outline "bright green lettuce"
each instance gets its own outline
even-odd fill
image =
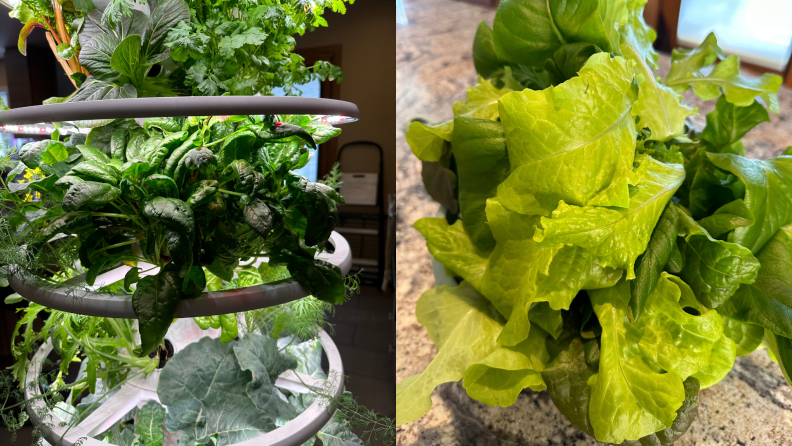
[[[554,209],[560,199],[578,206],[592,205],[629,207],[628,179],[631,173],[635,144],[635,124],[630,112],[635,95],[632,80],[634,76],[632,63],[618,57],[613,59],[606,53],[598,53],[591,57],[578,76],[558,86],[541,91],[526,90],[507,94],[500,99],[500,114],[505,133],[512,173],[498,189],[498,197],[506,207],[525,214],[545,214]],[[587,169],[580,169],[580,165],[587,165]]]
[[[424,325],[430,338],[436,345],[438,354],[428,368],[421,374],[410,376],[397,385],[397,397],[402,403],[397,405],[397,423],[402,424],[418,418],[428,411],[431,406],[430,394],[436,386],[442,383],[459,380],[470,365],[484,358],[497,348],[496,338],[501,329],[501,319],[495,309],[466,282],[457,287],[441,286],[426,292],[420,297],[416,313],[420,322]]]
[[[691,88],[697,96],[706,101],[718,98],[721,89],[726,100],[736,105],[744,107],[751,105],[756,97],[761,97],[772,112],[779,113],[777,93],[782,81],[781,77],[767,73],[755,79],[744,77],[739,74],[739,61],[736,55],[724,58],[722,51],[718,46],[714,33],[710,33],[698,47],[692,50],[674,49],[672,57],[672,65],[668,75],[665,80],[666,85],[681,93]],[[721,60],[710,73],[705,75],[701,69],[710,65],[717,60]]]
[[[455,120],[447,123],[435,147],[437,161],[424,163],[424,172],[439,172],[426,187],[434,198],[437,179],[442,178],[446,218],[420,219],[415,225],[426,239],[429,251],[447,275],[437,280],[447,284],[423,294],[417,316],[438,348],[438,355],[424,373],[408,378],[398,385],[399,424],[419,417],[431,407],[430,393],[438,383],[461,379],[470,398],[498,407],[513,404],[522,388],[547,389],[556,406],[573,424],[599,441],[626,446],[668,446],[682,436],[696,419],[699,391],[723,380],[738,357],[765,346],[788,380],[792,373],[792,161],[789,151],[771,160],[747,160],[741,138],[777,110],[778,75],[751,79],[741,76],[735,58],[724,58],[713,35],[693,50],[675,51],[667,81],[654,77],[657,55],[651,45],[657,35],[642,20],[644,0],[544,2],[536,0],[502,0],[492,28],[480,24],[473,46],[473,62],[482,79],[468,93],[468,101],[454,105]],[[686,120],[698,112],[682,104],[682,94],[689,88],[706,101],[719,98],[701,133]]]
[[[677,411],[685,399],[684,379],[710,367],[710,354],[717,341],[721,340],[723,331],[721,318],[714,310],[700,316],[687,314],[678,303],[681,294],[680,287],[662,276],[647,303],[645,317],[635,323],[629,323],[629,285],[625,280],[611,288],[589,292],[594,309],[602,327],[602,341],[599,372],[588,380],[592,388],[589,415],[596,438],[602,442],[619,443],[624,440],[634,440],[671,426]],[[616,418],[627,422],[612,423]],[[667,373],[658,373],[658,367]]]
[[[655,226],[664,208],[684,179],[685,173],[681,166],[662,163],[648,156],[642,156],[636,161],[641,163],[634,173],[637,180],[629,200],[629,207],[624,209],[596,206],[577,207],[561,202],[550,218],[541,218],[542,229],[536,232],[535,240],[540,241],[558,243],[567,243],[589,249],[594,249],[601,265],[616,268],[624,268],[627,272],[627,279],[635,279],[634,264],[638,256],[645,250]]]

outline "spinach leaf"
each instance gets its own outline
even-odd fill
[[[161,269],[157,275],[144,277],[138,282],[136,290],[132,297],[132,305],[140,325],[141,347],[141,355],[146,355],[155,349],[163,340],[165,335],[173,320],[181,295],[181,281],[174,265],[170,263]]]
[[[91,181],[85,181],[71,185],[63,198],[62,205],[63,209],[68,212],[77,210],[85,206],[103,205],[112,201],[119,197],[121,191],[110,184]]]

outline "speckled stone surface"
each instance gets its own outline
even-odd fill
[[[477,24],[482,21],[492,24],[495,10],[450,0],[405,0],[410,25],[397,29],[397,85],[396,92],[397,186],[398,208],[397,233],[397,382],[424,369],[436,354],[434,346],[416,320],[415,305],[422,292],[434,286],[429,255],[422,237],[412,226],[418,218],[435,215],[437,206],[424,191],[420,176],[420,163],[412,155],[404,139],[405,128],[410,119],[421,116],[435,122],[452,118],[452,103],[465,98],[465,89],[475,83],[476,76],[472,61],[471,47]],[[504,408],[486,406],[467,397],[460,383],[449,383],[439,387],[433,394],[433,408],[420,420],[398,428],[397,443],[401,446],[416,445],[594,445],[598,443],[572,426],[554,406],[546,392],[523,392],[513,406]],[[737,360],[735,367],[722,382],[701,392],[699,415],[687,434],[676,445],[792,445],[792,390],[786,385],[780,372],[762,350]],[[784,89],[778,94],[782,113],[771,116],[772,122],[763,124],[743,138],[749,157],[766,158],[775,156],[792,143],[792,91]],[[703,115],[714,107],[714,102],[703,103],[688,93],[685,97],[687,103],[698,107]],[[669,57],[661,57],[659,73],[663,74],[670,65]],[[705,120],[702,116],[694,119],[703,127]]]

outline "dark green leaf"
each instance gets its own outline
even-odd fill
[[[191,171],[197,169],[202,173],[209,173],[216,167],[217,161],[212,151],[205,147],[200,147],[189,151],[184,158],[184,163],[187,169]]]
[[[718,307],[718,312],[724,315],[741,322],[759,325],[776,334],[788,338],[792,338],[792,274],[792,240],[784,230],[779,230],[760,252],[757,257],[761,267],[755,281],[751,284],[744,284],[725,302]]]
[[[87,181],[99,181],[116,186],[121,178],[121,175],[119,171],[110,165],[94,161],[85,161],[74,166],[68,175],[79,177]]]
[[[167,228],[166,235],[170,254],[173,260],[173,264],[177,270],[179,277],[185,277],[191,268],[193,261],[193,245],[195,238],[195,223],[192,210],[183,202],[174,198],[155,197],[144,205],[142,211],[143,215],[162,224]]]
[[[94,79],[100,81],[113,82],[123,74],[110,64],[114,51],[121,45],[121,40],[111,34],[101,33],[90,40],[81,50],[79,60],[81,65],[85,67],[91,74],[87,81],[89,83]]]
[[[162,341],[173,320],[181,296],[180,287],[181,281],[172,264],[167,264],[157,275],[144,277],[138,283],[137,288],[132,297],[132,305],[140,325],[141,347],[141,355],[146,355],[155,349]]]
[[[184,118],[172,117],[159,117],[155,118],[147,118],[144,122],[143,127],[147,133],[151,134],[153,129],[156,129],[163,133],[170,133],[179,132],[184,124]]]
[[[190,11],[187,4],[183,1],[179,0],[163,0],[155,4],[150,13],[151,20],[150,25],[144,34],[143,43],[143,51],[144,57],[147,63],[152,63],[150,59],[156,60],[162,58],[160,54],[164,53],[167,58],[168,49],[163,46],[170,29],[174,28],[181,22],[189,22],[190,16]]]
[[[127,292],[131,292],[131,285],[139,282],[141,278],[139,274],[141,270],[141,268],[134,267],[129,270],[125,275],[123,282],[123,287]]]
[[[743,198],[747,207],[751,212],[756,222],[750,226],[735,229],[729,240],[748,248],[754,253],[759,252],[767,241],[771,239],[781,227],[792,222],[792,156],[783,156],[769,160],[754,160],[731,154],[721,154],[707,153],[709,160],[719,168],[738,176],[745,188],[744,199],[741,195],[733,198]]]
[[[218,154],[218,161],[219,167],[225,167],[235,160],[249,160],[254,149],[254,145],[256,141],[256,135],[251,131],[243,131],[225,140]]]
[[[215,180],[203,180],[194,185],[188,199],[186,201],[187,205],[194,209],[207,204],[212,201],[217,193],[218,188],[217,186],[218,182]]]
[[[424,186],[427,192],[434,200],[438,202],[454,215],[458,212],[459,205],[455,194],[455,190],[457,182],[456,174],[448,168],[444,167],[438,162],[434,162],[422,161],[422,177]]]
[[[190,135],[180,146],[173,150],[173,151],[167,159],[164,166],[163,173],[171,177],[173,177],[177,167],[180,161],[184,156],[188,152],[195,146],[195,141],[198,135],[197,132]]]
[[[589,43],[580,42],[564,44],[555,51],[552,58],[546,60],[544,66],[549,75],[550,81],[552,85],[557,85],[576,76],[579,71],[592,55],[600,51],[598,47]]]
[[[162,197],[175,198],[179,198],[179,190],[172,178],[166,175],[159,174],[155,174],[148,177],[144,180],[144,185],[156,195]]]
[[[770,122],[769,113],[757,100],[747,107],[739,107],[727,101],[722,94],[718,99],[715,109],[706,115],[707,125],[701,134],[702,139],[712,144],[714,151],[719,152],[737,142],[750,130],[761,122]]]
[[[127,83],[121,84],[96,79],[90,75],[74,95],[65,102],[75,102],[99,100],[110,99],[137,98],[137,91],[133,85]]]
[[[495,48],[493,32],[485,22],[481,22],[478,26],[473,45],[473,59],[475,68],[479,75],[488,79],[501,70],[504,64],[498,57]]]
[[[653,290],[676,245],[679,222],[679,218],[676,205],[668,204],[654,229],[646,250],[636,262],[636,279],[631,282],[631,298],[630,305],[633,310],[635,320],[639,319],[642,314],[646,301]]]
[[[136,180],[146,174],[152,168],[147,161],[140,159],[133,159],[124,164],[121,169],[122,177],[131,179]]]
[[[268,238],[273,226],[273,218],[272,213],[267,205],[258,199],[255,199],[246,205],[243,212],[245,223],[249,225],[260,237],[265,240]]]
[[[62,208],[68,212],[77,210],[83,206],[100,205],[106,204],[115,199],[120,195],[120,190],[107,183],[99,183],[91,181],[84,181],[84,182],[73,184],[69,189],[65,195],[62,202]]]
[[[221,343],[219,339],[206,337],[190,344],[175,355],[162,370],[157,391],[160,401],[169,407],[164,427],[170,432],[183,431],[185,439],[211,443],[210,437],[217,435],[217,445],[228,445],[251,439],[276,428],[275,421],[282,406],[275,390],[267,375],[251,377],[251,373],[240,366],[233,351],[239,342]],[[259,336],[252,333],[245,336]]]
[[[192,297],[201,295],[206,287],[206,277],[203,268],[197,265],[193,265],[188,273],[185,277],[182,286],[182,292],[185,297]]]
[[[739,199],[721,206],[714,214],[700,220],[699,224],[709,232],[711,236],[718,237],[737,228],[746,227],[751,226],[754,222],[754,218],[750,210],[742,199]]]

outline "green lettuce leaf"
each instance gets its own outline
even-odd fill
[[[717,101],[715,109],[706,115],[707,124],[701,134],[701,138],[712,145],[716,152],[720,152],[736,143],[749,131],[757,125],[763,122],[770,122],[770,117],[764,106],[755,100],[749,106],[741,107],[728,102],[725,96],[720,96]]]
[[[719,307],[719,312],[739,322],[758,325],[778,335],[788,338],[792,338],[792,274],[792,240],[789,234],[792,230],[787,228],[778,231],[759,253],[756,257],[761,265],[755,281],[751,284],[742,284],[734,294]]]
[[[620,43],[620,49],[623,56],[636,61],[636,80],[639,86],[638,98],[633,106],[632,116],[640,118],[637,124],[638,129],[648,128],[651,132],[649,140],[664,141],[683,134],[685,121],[688,116],[696,116],[697,110],[688,107],[681,103],[681,96],[668,87],[661,84],[652,71],[652,67],[656,68],[658,56],[652,45],[656,37],[656,33],[646,24],[643,18],[643,7],[647,0],[631,1],[627,6],[628,10],[627,26],[620,27],[621,38]]]
[[[679,242],[680,251],[684,265],[680,273],[680,277],[689,284],[700,302],[708,308],[715,308],[731,296],[741,284],[750,284],[756,279],[760,266],[759,262],[752,254],[750,250],[735,243],[714,239],[683,210],[679,210],[681,236],[685,238]]]
[[[775,113],[779,113],[777,93],[783,81],[781,77],[774,74],[766,73],[755,79],[742,76],[739,72],[739,59],[735,56],[724,57],[722,51],[718,46],[714,33],[710,33],[698,47],[692,50],[674,49],[672,56],[672,66],[664,83],[680,94],[692,87],[695,94],[705,101],[717,98],[721,91],[728,102],[741,107],[747,107],[751,105],[756,97],[761,97],[769,109]],[[701,70],[717,60],[721,60],[708,75]]]
[[[718,237],[735,229],[750,226],[754,224],[754,218],[750,210],[742,199],[737,199],[720,207],[713,214],[699,220],[698,223],[702,227],[714,237]]]
[[[535,391],[544,390],[546,386],[540,374],[549,358],[545,342],[548,333],[534,325],[530,331],[528,338],[515,346],[502,346],[497,348],[484,358],[468,367],[463,376],[463,385],[470,397],[486,404],[496,406],[507,407],[514,403],[522,390],[529,387]]]
[[[450,142],[453,129],[453,122],[451,121],[433,126],[428,125],[415,121],[410,124],[406,137],[407,141],[410,146],[413,153],[416,157],[423,161],[438,162],[446,152],[446,142]]]
[[[594,249],[601,265],[606,267],[626,269],[628,280],[635,278],[634,264],[638,256],[645,251],[653,230],[664,208],[684,179],[684,169],[679,165],[663,163],[643,154],[637,161],[641,163],[635,171],[637,180],[632,192],[628,209],[619,209],[596,206],[577,207],[561,202],[550,218],[541,217],[541,229],[537,231],[534,239],[546,243],[568,243],[588,249]]]
[[[455,117],[461,117],[483,119],[495,121],[499,119],[499,109],[498,100],[506,94],[513,91],[511,87],[498,88],[490,81],[479,78],[476,85],[467,89],[467,97],[465,101],[454,102],[453,109]]]
[[[598,2],[583,0],[573,0],[569,2],[547,2],[539,0],[503,0],[500,5],[494,19],[493,32],[496,52],[499,58],[514,64],[541,67],[561,45],[572,42],[585,42],[592,43],[607,52],[618,51],[618,32],[615,26],[626,18],[626,9],[606,1]]]
[[[627,207],[629,203],[628,182],[631,172],[635,147],[635,125],[630,113],[635,94],[632,84],[633,72],[632,63],[620,58],[612,58],[606,53],[598,53],[591,57],[578,76],[558,86],[541,91],[526,90],[509,94],[500,99],[500,114],[504,127],[512,173],[498,189],[498,197],[505,206],[524,214],[547,214],[562,200],[579,206],[592,205]],[[598,160],[589,163],[585,160]]]
[[[428,412],[432,405],[431,394],[435,387],[442,383],[461,380],[468,367],[484,359],[499,347],[496,340],[503,327],[502,318],[486,299],[482,296],[466,281],[457,287],[441,286],[425,292],[418,301],[416,312],[419,323],[425,326],[429,336],[435,344],[438,352],[432,362],[422,373],[408,377],[397,384],[396,393],[397,403],[396,424],[401,425],[416,420]]]
[[[498,342],[508,345],[514,345],[524,340],[529,334],[531,313],[536,311],[534,304],[538,302],[547,302],[552,310],[566,309],[580,290],[613,286],[623,274],[620,270],[600,266],[592,251],[569,245],[540,243],[532,239],[532,235],[536,228],[537,218],[511,212],[494,198],[487,201],[487,217],[497,243],[490,257],[478,288],[509,320]],[[547,327],[547,331],[555,331]]]
[[[722,338],[722,322],[717,312],[711,311],[704,315],[694,316],[686,313],[679,304],[681,289],[664,274],[659,280],[647,303],[644,316],[637,322],[629,323],[630,311],[628,305],[630,294],[628,281],[621,281],[615,287],[588,292],[602,329],[601,348],[598,373],[587,380],[592,389],[589,411],[590,422],[597,439],[604,442],[619,443],[625,440],[635,440],[672,426],[678,410],[686,399],[683,381],[689,376],[709,367],[710,354],[716,342]],[[612,420],[626,420],[614,424]]]
[[[487,256],[476,248],[465,231],[464,224],[460,219],[451,226],[444,218],[422,218],[413,225],[422,234],[427,241],[427,247],[434,258],[455,274],[477,287],[486,268]]]
[[[722,154],[708,153],[707,157],[715,166],[736,175],[745,186],[745,204],[753,216],[755,221],[751,226],[736,228],[729,237],[729,241],[739,244],[748,248],[755,254],[776,234],[779,229],[792,221],[792,156],[782,156],[768,160],[759,160],[749,159],[733,154]]]
[[[758,348],[764,335],[764,328],[760,326],[752,324],[744,323],[726,316],[722,315],[724,330],[724,335],[733,340],[736,345],[736,356],[744,356],[749,354]]]
[[[502,125],[498,122],[484,119],[462,118],[454,119],[453,145],[459,180],[459,202],[462,219],[465,223],[466,230],[477,247],[482,250],[489,250],[495,242],[486,220],[485,208],[487,200],[496,195],[498,186],[509,174],[509,162]]]

